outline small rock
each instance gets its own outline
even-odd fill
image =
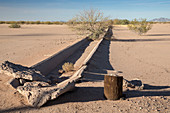
[[[129,99],[125,99],[128,101],[129,101]]]
[[[162,95],[161,99],[166,100],[167,100],[167,98],[163,96]]]
[[[19,83],[22,85],[27,82],[23,79],[19,79]]]
[[[124,110],[119,110],[121,112]]]
[[[157,109],[156,109],[155,111],[161,111]]]
[[[121,97],[120,100],[125,100],[125,97]]]

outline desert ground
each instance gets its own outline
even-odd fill
[[[21,28],[17,29],[8,28],[9,25],[5,24],[1,24],[0,27],[0,49],[1,47],[0,54],[0,63],[1,63],[6,60],[7,60],[21,64],[27,66],[31,66],[51,56],[59,51],[75,42],[79,41],[81,39],[85,37],[80,35],[79,35],[71,29],[66,25],[21,25]]]
[[[45,112],[56,113],[60,112],[65,113],[89,113],[93,112],[106,113],[133,113],[137,112],[142,113],[170,113],[170,51],[170,24],[154,24],[152,29],[148,33],[143,36],[139,36],[133,32],[128,30],[127,26],[113,26],[113,38],[116,39],[111,41],[107,40],[103,41],[89,63],[87,70],[83,73],[84,77],[81,82],[76,84],[77,88],[73,91],[62,95],[57,99],[48,102],[40,108],[33,108],[28,105],[24,97],[5,84],[11,78],[4,74],[0,74],[0,112],[17,112],[19,113],[24,112],[32,113],[34,112],[41,113]],[[77,41],[83,38],[83,36],[78,36],[65,25],[56,26],[46,25],[26,25],[21,29],[10,29],[5,25],[0,25],[0,62],[7,60],[9,60],[15,63],[19,63],[23,65],[30,66],[46,58],[67,46],[76,40]],[[141,79],[144,85],[144,90],[130,90],[124,91],[126,98],[125,100],[121,99],[116,101],[106,100],[103,95],[104,85],[103,81],[104,75],[114,70],[121,71],[124,78],[131,80],[135,78]]]

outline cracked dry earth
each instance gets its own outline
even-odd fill
[[[124,26],[114,26],[113,32],[114,36],[117,40],[113,41],[104,41],[100,46],[95,55],[93,56],[91,61],[90,61],[86,72],[91,72],[91,74],[83,73],[84,77],[81,83],[76,83],[77,89],[74,91],[64,94],[55,100],[47,102],[45,105],[40,108],[30,108],[22,96],[5,85],[5,82],[10,78],[3,75],[1,75],[0,82],[0,99],[3,101],[0,101],[0,106],[1,112],[12,112],[35,113],[33,112],[41,113],[45,112],[56,113],[60,112],[65,113],[90,113],[94,112],[105,113],[156,113],[169,113],[170,111],[170,58],[170,24],[155,24],[151,30],[144,36],[139,36],[134,33],[130,31]],[[144,85],[144,90],[139,90],[127,89],[123,92],[126,94],[126,100],[121,99],[116,101],[106,100],[103,95],[103,85],[104,87],[103,78],[103,74],[109,73],[109,70],[113,70],[122,71],[123,76],[128,80],[131,80],[135,78],[141,79]]]

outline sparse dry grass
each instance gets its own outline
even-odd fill
[[[67,62],[62,65],[62,69],[66,72],[72,71],[74,68],[74,64],[70,62]]]

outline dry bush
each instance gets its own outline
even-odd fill
[[[0,24],[5,24],[5,21],[0,21]]]
[[[106,32],[106,28],[109,26],[108,17],[104,17],[103,13],[99,12],[101,11],[91,9],[89,10],[85,10],[78,15],[74,18],[72,20],[68,21],[68,24],[71,25],[72,28],[74,28],[80,32],[84,33],[88,33],[90,39],[94,40],[99,39],[99,36],[104,33]]]
[[[15,23],[13,24],[12,24],[8,27],[13,28],[20,28],[21,26],[19,24]]]
[[[66,24],[66,22],[54,21],[55,22],[47,21],[43,22],[39,21],[0,21],[0,24],[16,24],[14,23],[19,24],[54,24],[59,25]]]
[[[41,22],[39,21],[34,22],[37,24],[41,24]]]
[[[139,22],[137,19],[133,19],[135,20],[131,21],[131,24],[128,25],[129,30],[131,30],[139,34],[140,35],[147,33],[152,27],[152,24],[146,21],[146,19],[141,19]]]
[[[74,64],[69,62],[67,62],[62,65],[62,69],[66,72],[72,71],[74,68]]]
[[[113,24],[118,25],[127,25],[131,22],[129,20],[125,19],[114,19],[113,22]]]

